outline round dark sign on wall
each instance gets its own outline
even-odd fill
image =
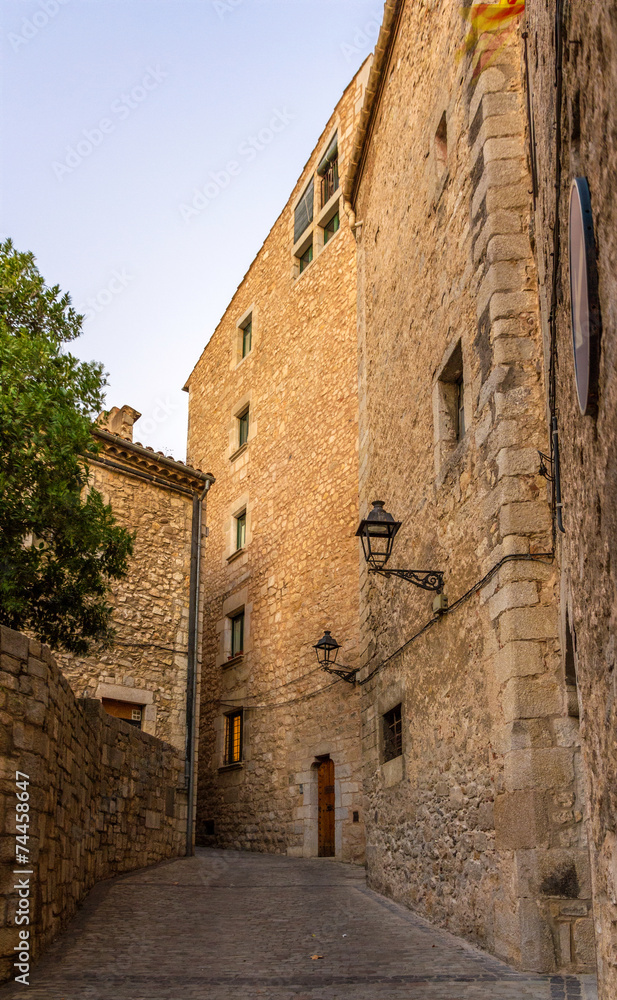
[[[586,415],[594,413],[597,403],[598,383],[600,327],[600,316],[594,234],[589,187],[585,178],[575,178],[571,186],[569,217],[569,256],[571,303],[571,315],[576,386],[581,414]]]

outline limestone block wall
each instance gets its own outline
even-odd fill
[[[0,705],[1,737],[0,774],[1,857],[0,908],[0,980],[18,975],[13,967],[19,930],[30,930],[30,952],[35,958],[70,919],[83,897],[98,880],[184,854],[186,843],[186,799],[183,758],[175,748],[104,713],[98,701],[76,698],[47,647],[16,632],[0,626]],[[28,820],[27,863],[16,862],[16,771],[28,776],[27,816]],[[14,886],[18,879],[28,879],[30,924],[14,924],[20,898]],[[14,870],[27,871],[29,875],[16,875]]]
[[[528,0],[526,9],[529,55],[528,91],[534,135],[528,147],[536,156],[538,189],[534,221],[541,310],[547,355],[550,350],[551,293],[555,266],[557,294],[555,317],[556,412],[560,434],[564,535],[558,533],[558,563],[560,571],[560,632],[565,640],[569,631],[577,680],[588,796],[593,885],[593,898],[600,996],[605,1000],[617,996],[617,716],[615,656],[617,593],[617,501],[615,453],[617,430],[617,224],[615,202],[617,187],[617,111],[614,98],[617,82],[617,23],[614,4],[597,4],[578,0],[546,6],[536,0]],[[575,177],[586,177],[590,190],[595,236],[602,329],[597,414],[582,417],[577,400],[573,364],[568,255],[568,206],[571,183]],[[561,109],[556,106],[555,10],[559,12],[563,42]],[[559,199],[560,242],[555,259],[553,239],[556,215],[555,188],[557,166],[560,170]]]
[[[458,9],[448,3],[400,4],[400,21],[385,69],[381,103],[375,107],[354,206],[359,223],[360,459],[360,507],[363,515],[377,498],[403,523],[395,542],[392,567],[444,570],[450,611],[433,620],[430,596],[400,581],[363,573],[361,596],[364,776],[367,795],[367,853],[371,883],[519,967],[541,971],[591,968],[591,893],[577,719],[571,718],[559,636],[558,577],[552,557],[551,515],[545,481],[538,477],[538,448],[546,452],[542,339],[538,315],[536,274],[529,234],[531,199],[526,149],[520,39],[516,31],[475,81],[469,59],[456,60],[467,29]],[[383,715],[401,704],[404,753],[393,762],[384,759]],[[465,430],[457,435],[451,395],[460,376]]]
[[[186,694],[192,511],[191,496],[179,494],[130,475],[134,463],[124,458],[125,470],[91,463],[92,484],[112,506],[117,521],[135,534],[134,551],[126,578],[114,583],[109,599],[113,607],[112,623],[117,637],[110,649],[83,658],[59,652],[58,661],[78,697],[103,698],[142,704],[142,730],[184,750],[186,739]],[[158,467],[153,452],[151,472],[160,476],[164,470]]]
[[[199,465],[206,456],[217,483],[209,498],[209,536],[203,560],[209,586],[205,598],[198,810],[198,833],[206,844],[311,856],[318,852],[317,757],[330,754],[334,767],[336,857],[360,861],[364,853],[359,693],[350,685],[319,670],[312,646],[329,628],[342,647],[340,658],[345,665],[356,666],[358,637],[357,474],[357,364],[355,318],[355,243],[340,202],[340,227],[325,244],[315,215],[313,260],[299,276],[293,258],[295,204],[311,179],[335,131],[338,135],[339,170],[344,171],[368,73],[366,66],[345,91],[283,210],[242,282],[189,379],[189,461]],[[229,768],[223,761],[224,716],[235,708],[244,709],[243,759]],[[244,644],[241,656],[231,659],[231,615],[244,611]],[[252,318],[252,347],[243,359],[240,352],[241,324]],[[236,552],[235,515],[246,513],[246,543]],[[248,441],[240,447],[237,416],[249,409]]]

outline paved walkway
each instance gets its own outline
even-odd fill
[[[93,890],[77,917],[35,968],[29,988],[13,983],[0,988],[1,1000],[210,1000],[433,1000],[596,1000],[592,977],[552,977],[518,973],[445,932],[436,930],[403,908],[366,888],[363,869],[324,860],[301,860],[228,851],[200,850],[195,858],[178,860],[102,883]]]

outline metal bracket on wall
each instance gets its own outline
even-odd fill
[[[350,683],[355,685],[356,681],[356,675],[359,670],[356,669],[341,667],[341,669],[325,666],[321,668],[329,673],[333,674]]]
[[[423,571],[385,568],[387,569],[369,567],[369,573],[377,573],[386,577],[394,576],[405,580],[424,590],[439,593],[443,592],[444,582],[444,574],[440,571]]]
[[[540,466],[537,473],[551,483],[555,480],[552,474],[552,458],[538,450],[538,454],[540,458]]]

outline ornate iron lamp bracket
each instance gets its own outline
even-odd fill
[[[355,685],[356,679],[357,669],[346,668],[342,666],[340,669],[323,665],[322,669],[329,673],[336,675],[346,681]]]
[[[370,567],[368,572],[377,573],[386,577],[396,576],[407,581],[424,590],[439,593],[443,593],[444,581],[444,574],[440,571],[424,571]]]

